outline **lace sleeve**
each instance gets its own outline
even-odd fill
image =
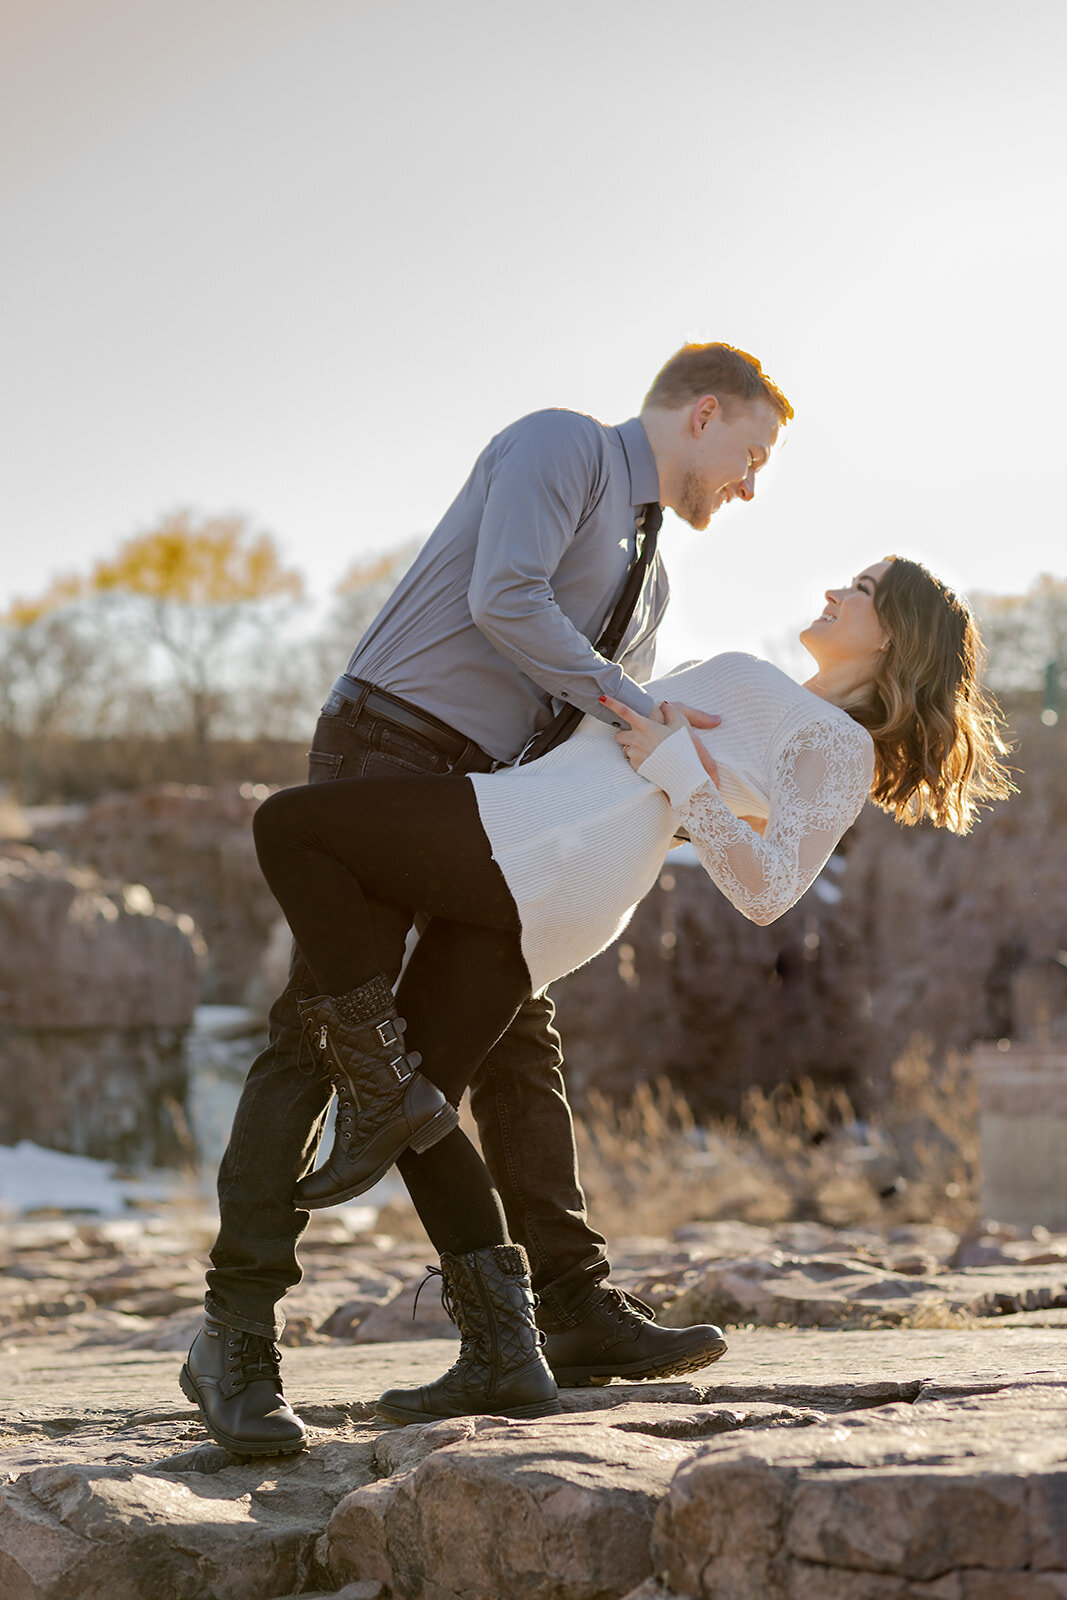
[[[873,773],[873,746],[857,724],[822,721],[796,733],[783,748],[771,777],[771,802],[765,833],[761,836],[731,812],[709,779],[673,808],[688,832],[704,869],[732,904],[750,920],[764,926],[780,916],[801,897],[819,873],[839,839],[854,820],[868,796]]]

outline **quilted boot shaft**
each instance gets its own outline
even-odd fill
[[[379,1414],[397,1422],[426,1422],[459,1415],[485,1414],[524,1417],[551,1415],[562,1409],[554,1379],[545,1362],[534,1318],[535,1305],[525,1251],[518,1245],[496,1245],[462,1255],[441,1255],[442,1299],[461,1334],[460,1355],[451,1369],[438,1381],[415,1390],[388,1390],[375,1405]]]
[[[381,1179],[407,1146],[422,1152],[459,1126],[458,1112],[432,1083],[419,1072],[420,1055],[404,1052],[404,1020],[398,1017],[390,993],[380,1010],[366,1020],[347,1020],[338,1001],[325,995],[300,1003],[299,1010],[306,1036],[310,1038],[313,1058],[333,1083],[338,1094],[334,1144],[325,1164],[298,1182],[293,1199],[297,1206],[314,1209],[340,1203],[366,1191]]]

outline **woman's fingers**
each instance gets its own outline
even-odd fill
[[[659,709],[659,717],[650,718],[634,711],[623,703],[607,696],[600,696],[601,702],[627,724],[616,731],[614,737],[632,767],[637,770],[660,741],[669,736],[674,729],[665,725],[668,708],[665,703]],[[676,717],[677,726],[684,726]]]
[[[718,769],[695,735],[687,717],[688,708],[677,706],[668,701],[661,702],[652,718],[647,717],[609,696],[601,695],[600,702],[628,725],[616,730],[614,737],[633,768],[638,770],[657,744],[677,731],[687,729],[696,746],[705,770],[714,782],[718,784]],[[701,714],[710,723],[717,725],[720,719]]]
[[[654,726],[649,719],[623,703],[605,695],[599,697],[601,703],[629,724],[631,729],[635,730],[645,727]]]
[[[680,711],[690,726],[703,729],[713,729],[721,724],[721,717],[715,714],[711,714],[690,706],[684,703],[677,703]]]
[[[687,728],[704,769],[715,785],[719,787],[719,774],[717,764],[708,752],[703,743],[696,735],[693,724],[689,721],[689,707],[680,708],[668,702],[663,702],[662,706],[668,730],[673,731],[680,728]],[[717,726],[722,719],[701,714],[704,719],[701,725]]]
[[[683,703],[663,702],[656,708],[651,717],[645,717],[625,704],[603,694],[599,700],[613,712],[634,727],[650,724],[662,725],[665,718],[667,705],[671,705],[676,713],[675,720],[669,725],[676,728],[683,721],[692,727],[711,730],[721,725],[721,717],[715,714],[707,713]]]

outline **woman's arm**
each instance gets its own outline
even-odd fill
[[[853,722],[821,720],[796,734],[785,746],[770,777],[771,805],[763,836],[729,810],[714,784],[708,781],[696,759],[688,735],[657,742],[638,770],[664,790],[680,823],[686,828],[704,869],[740,913],[759,924],[771,923],[799,899],[815,879],[843,833],[854,820],[869,793],[873,772],[873,749],[869,737]]]

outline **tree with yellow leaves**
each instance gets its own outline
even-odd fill
[[[148,642],[161,648],[168,658],[188,709],[190,730],[198,747],[206,745],[225,699],[226,678],[238,640],[277,621],[278,606],[301,598],[305,589],[299,572],[285,567],[272,536],[252,531],[243,515],[198,518],[186,508],[165,516],[156,526],[123,542],[114,558],[96,563],[87,585],[94,593],[125,598],[131,620]]]

